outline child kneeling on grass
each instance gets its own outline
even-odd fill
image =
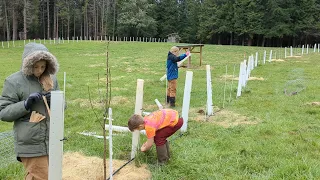
[[[128,127],[130,131],[139,130],[146,130],[147,141],[141,146],[141,151],[144,152],[150,149],[155,142],[156,148],[158,160],[159,163],[162,164],[166,163],[170,159],[169,147],[169,143],[166,139],[173,134],[182,127],[183,123],[183,118],[179,118],[179,115],[177,111],[172,109],[162,109],[151,113],[151,114],[144,117],[140,115],[135,114],[131,116],[128,122]]]

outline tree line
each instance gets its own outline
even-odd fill
[[[35,39],[39,38],[44,39],[81,37],[85,39],[98,39],[102,37],[143,37],[166,38],[171,34],[177,34],[180,42],[193,43],[200,43],[259,46],[295,46],[308,43],[312,44],[320,41],[320,0],[0,0],[0,40]]]

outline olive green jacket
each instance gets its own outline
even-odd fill
[[[56,58],[50,53],[48,51],[46,47],[40,44],[30,43],[25,46],[24,54],[22,58],[23,60],[21,70],[9,76],[5,80],[2,93],[0,97],[0,120],[10,122],[14,122],[13,126],[15,143],[15,150],[17,157],[37,157],[39,156],[48,155],[49,148],[49,133],[50,119],[43,100],[40,101],[33,105],[29,111],[25,108],[24,102],[31,93],[40,92],[45,93],[37,77],[35,77],[32,73],[33,64],[40,60],[47,60],[47,65],[46,70],[50,75],[53,81],[54,85],[52,90],[58,90],[59,88],[55,74],[58,69],[58,64]],[[29,122],[30,116],[33,110],[47,117],[45,119],[37,123],[33,122]]]

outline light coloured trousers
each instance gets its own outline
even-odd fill
[[[25,169],[26,173],[25,180],[48,180],[48,169],[49,163],[48,156],[41,156],[39,157],[20,157]]]
[[[169,80],[168,83],[167,96],[172,97],[176,97],[177,82],[177,79],[172,79],[174,80]]]

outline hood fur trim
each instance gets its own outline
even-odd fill
[[[46,72],[51,75],[55,75],[58,71],[59,67],[56,57],[49,52],[45,51],[34,51],[23,59],[21,70],[26,75],[33,75],[33,65],[37,62],[41,60],[46,60],[47,62],[47,66],[45,72]]]

